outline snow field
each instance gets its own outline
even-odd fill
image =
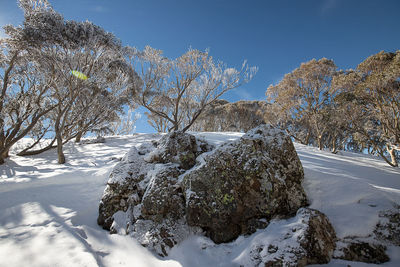
[[[80,145],[69,142],[66,146],[67,165],[57,165],[55,151],[49,151],[40,155],[29,157],[12,156],[6,163],[0,166],[0,266],[205,266],[237,266],[249,263],[245,252],[262,238],[268,238],[272,232],[272,227],[265,230],[260,230],[248,237],[241,237],[231,243],[216,246],[208,238],[193,236],[173,249],[167,259],[155,256],[129,236],[111,235],[96,224],[98,204],[108,179],[108,174],[118,161],[133,146],[138,147],[144,143],[160,138],[157,134],[136,134],[132,136],[108,137],[105,144],[88,144]],[[364,155],[342,152],[336,155],[307,146],[295,144],[298,153],[305,171],[304,187],[311,202],[311,207],[319,210],[327,215],[335,229],[338,237],[353,236],[365,236],[371,233],[378,220],[378,215],[380,211],[392,208],[394,203],[400,204],[400,169],[391,168],[379,159]],[[241,133],[200,133],[196,134],[217,145],[241,137]],[[389,247],[388,252],[392,260],[383,266],[400,266],[400,249],[396,247]],[[333,260],[328,266],[373,266],[366,264]],[[287,223],[296,223],[289,220],[274,221],[271,225],[276,229],[284,229]]]

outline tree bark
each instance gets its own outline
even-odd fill
[[[64,164],[65,162],[65,156],[63,152],[63,144],[62,140],[61,133],[57,132],[56,135],[57,143],[57,147],[58,163],[60,164]]]
[[[330,151],[334,154],[336,154],[338,151],[337,152],[336,139],[334,138],[332,138],[332,151]]]
[[[320,136],[317,137],[318,145],[319,150],[323,150],[322,139],[322,137]]]
[[[4,163],[6,158],[10,157],[9,156],[9,151],[10,147],[8,146],[4,147],[3,146],[0,150],[0,165]]]
[[[7,158],[7,156],[3,153],[5,152],[1,153],[0,154],[0,165],[5,163],[5,158]]]
[[[394,148],[389,145],[386,146],[386,147],[389,154],[390,154],[391,158],[391,163],[390,165],[394,167],[398,167],[398,164],[395,151],[396,151],[395,148]]]
[[[83,132],[79,132],[76,137],[75,142],[75,143],[79,143],[80,142],[83,135]]]

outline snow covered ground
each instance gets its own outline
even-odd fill
[[[81,145],[69,143],[66,148],[67,165],[57,165],[55,151],[49,151],[41,155],[26,157],[12,156],[5,164],[0,166],[0,266],[192,266],[238,266],[238,262],[246,262],[242,257],[247,249],[261,238],[267,238],[268,231],[273,235],[273,230],[261,230],[248,237],[241,237],[232,243],[214,246],[208,238],[193,236],[172,250],[168,259],[158,257],[149,252],[128,236],[112,235],[100,228],[96,223],[99,202],[111,169],[130,148],[160,137],[156,134],[137,134],[133,136],[107,138],[105,144],[87,144]],[[335,155],[309,147],[295,144],[305,170],[305,180],[304,185],[311,202],[311,207],[324,212],[329,218],[339,237],[354,235],[361,236],[369,234],[377,222],[379,211],[392,208],[394,203],[400,204],[400,169],[391,168],[377,158],[346,152]],[[201,133],[197,134],[217,144],[240,137],[239,133]],[[388,252],[392,260],[383,266],[400,266],[400,248],[390,247]],[[368,266],[366,264],[334,260],[328,266]],[[290,220],[274,222],[273,226],[278,229],[288,223],[295,223]]]

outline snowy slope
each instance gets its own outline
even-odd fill
[[[202,266],[234,266],[247,261],[242,258],[246,249],[260,238],[273,234],[274,230],[259,231],[249,237],[242,237],[231,243],[217,246],[213,246],[208,239],[194,236],[172,250],[169,259],[160,259],[149,252],[130,237],[118,235],[110,235],[96,224],[98,204],[108,178],[108,174],[112,168],[131,146],[138,146],[145,142],[160,138],[156,134],[138,134],[133,136],[107,138],[107,143],[79,145],[69,142],[66,151],[68,163],[64,165],[57,165],[55,151],[32,157],[12,157],[0,168],[0,266]],[[336,155],[309,147],[296,144],[296,148],[304,167],[306,176],[304,184],[308,195],[312,202],[311,206],[327,214],[339,237],[351,235],[365,235],[371,232],[378,219],[379,211],[391,208],[393,202],[400,204],[400,170],[386,166],[381,160],[362,155],[347,153]],[[216,144],[241,137],[240,133],[201,133],[197,134]],[[396,248],[389,248],[389,254],[395,260],[383,266],[400,266],[400,250]],[[296,223],[289,220],[273,222],[276,230],[288,223]],[[328,265],[339,266],[349,264],[349,262],[334,260]],[[353,267],[367,265],[350,263]]]

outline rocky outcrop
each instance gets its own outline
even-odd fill
[[[307,199],[301,184],[303,177],[303,169],[290,138],[284,132],[265,125],[262,125],[250,131],[241,138],[215,148],[189,134],[176,132],[165,135],[157,142],[131,149],[112,172],[100,204],[98,222],[102,227],[116,233],[130,234],[143,245],[153,250],[164,257],[172,247],[194,233],[208,235],[215,243],[228,242],[243,234],[249,234],[266,227],[274,219],[288,218],[296,215],[301,226],[298,230],[290,229],[282,240],[291,236],[298,244],[300,253],[295,262],[302,263],[325,263],[329,259],[334,246],[334,232],[324,215],[316,211],[308,209],[298,209],[307,205]],[[269,246],[261,248],[272,255],[275,248]],[[279,245],[277,251],[291,250],[289,243],[287,247]],[[278,263],[284,259],[277,257],[267,258]],[[262,261],[267,263],[265,256],[260,254]]]
[[[242,234],[250,234],[258,228],[263,228],[267,225],[261,220],[267,221],[275,217],[287,217],[295,214],[297,210],[307,204],[307,199],[301,184],[303,177],[303,168],[290,138],[282,131],[266,126],[261,126],[250,131],[237,141],[226,143],[201,158],[201,165],[186,173],[183,177],[183,185],[186,201],[186,218],[189,225],[202,227],[213,241],[218,243],[231,241]]]

